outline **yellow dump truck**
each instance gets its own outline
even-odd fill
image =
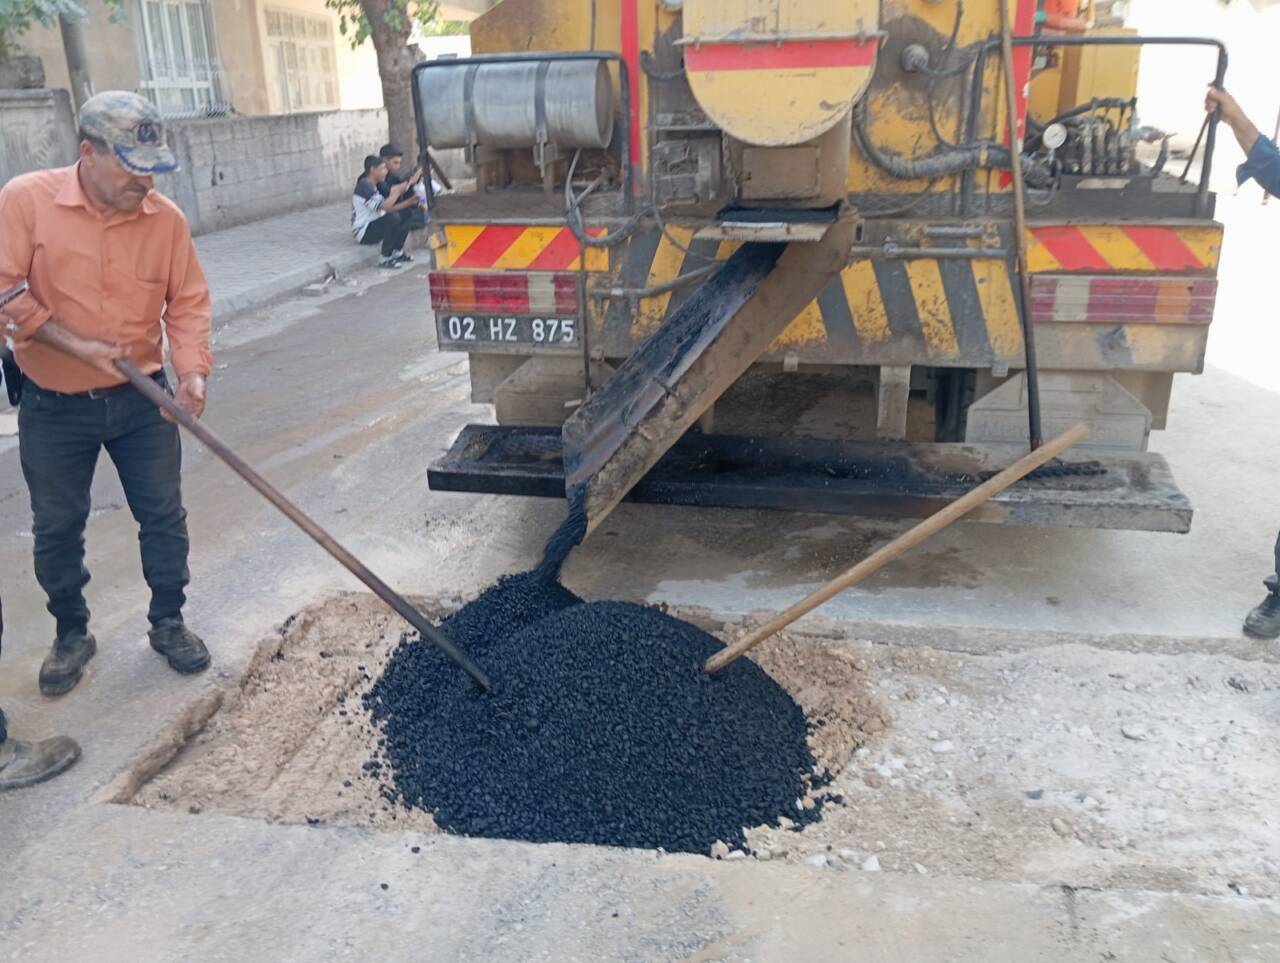
[[[431,299],[440,349],[468,353],[474,401],[494,404],[497,424],[469,425],[429,473],[433,489],[571,497],[593,528],[621,499],[855,514],[923,515],[1027,450],[1029,390],[1039,399],[1046,434],[1083,419],[1091,428],[1090,446],[992,501],[977,520],[1186,532],[1193,514],[1160,455],[1146,451],[1151,430],[1164,429],[1174,374],[1200,372],[1213,313],[1222,233],[1208,188],[1216,126],[1206,123],[1191,160],[1173,163],[1166,134],[1142,125],[1136,93],[1141,50],[1152,44],[1185,46],[1189,75],[1222,81],[1227,52],[1206,38],[1142,37],[1105,19],[1107,4],[1064,0],[1006,0],[1014,55],[1002,57],[1000,0],[503,0],[472,24],[473,57],[420,63],[412,73],[417,129],[423,150],[462,150],[475,179],[430,199]],[[1011,172],[1017,162],[1026,184],[1025,260],[1019,260]],[[1020,137],[1011,149],[1004,65],[1012,64]],[[1197,85],[1188,82],[1188,118],[1194,117]]]

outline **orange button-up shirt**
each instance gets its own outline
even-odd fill
[[[0,188],[0,293],[27,279],[31,290],[0,310],[11,318],[16,360],[24,374],[44,389],[72,393],[124,383],[125,377],[112,377],[30,338],[51,317],[79,337],[110,341],[124,347],[130,360],[146,373],[159,371],[163,363],[162,321],[178,376],[211,371],[211,301],[185,217],[175,204],[152,190],[137,212],[102,214],[88,202],[80,184],[77,166],[20,175]]]

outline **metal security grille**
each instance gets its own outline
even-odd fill
[[[337,109],[339,105],[338,84],[332,23],[326,18],[309,16],[285,10],[268,8],[265,12],[270,61],[274,73],[278,111],[285,113]]]
[[[140,0],[139,11],[143,92],[157,104],[166,117],[210,116],[226,113],[230,108],[214,33],[208,0]]]

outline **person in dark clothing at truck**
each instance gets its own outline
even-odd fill
[[[1233,97],[1224,90],[1211,87],[1206,98],[1206,111],[1221,110],[1221,120],[1229,125],[1247,158],[1236,172],[1239,185],[1251,178],[1270,194],[1280,196],[1280,149],[1274,141],[1264,136],[1257,127],[1245,114]],[[1268,593],[1265,599],[1248,614],[1244,624],[1244,633],[1256,639],[1271,640],[1280,638],[1280,538],[1275,546],[1275,570],[1264,580]]]
[[[1206,110],[1221,109],[1221,120],[1230,126],[1247,158],[1245,163],[1237,167],[1237,180],[1239,185],[1252,178],[1269,193],[1280,195],[1280,149],[1274,141],[1262,135],[1259,129],[1245,114],[1233,97],[1224,90],[1211,87],[1206,99]]]

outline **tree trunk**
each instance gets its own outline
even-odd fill
[[[418,153],[411,89],[411,72],[415,59],[408,45],[412,26],[408,11],[400,10],[398,23],[387,23],[388,8],[395,9],[395,4],[384,0],[359,0],[370,24],[371,38],[376,52],[385,109],[388,117],[389,140],[405,152],[407,167],[415,166]],[[374,145],[370,152],[376,152],[381,145]]]

